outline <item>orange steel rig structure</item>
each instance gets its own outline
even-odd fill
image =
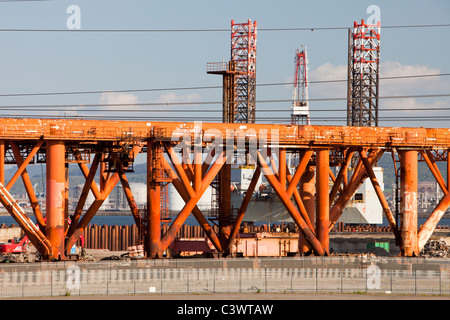
[[[46,260],[64,259],[102,204],[119,181],[123,186],[132,214],[141,233],[147,257],[152,258],[161,257],[191,212],[218,252],[226,255],[237,235],[258,179],[262,173],[270,184],[298,227],[300,236],[312,253],[319,256],[329,254],[329,232],[339,218],[346,205],[366,178],[372,182],[403,256],[417,256],[450,204],[450,170],[446,173],[440,172],[435,162],[446,161],[449,168],[450,129],[328,126],[270,125],[266,124],[108,121],[53,119],[0,119],[0,201]],[[202,195],[217,175],[230,167],[239,152],[246,154],[245,160],[256,167],[251,184],[238,211],[228,207],[230,190],[222,190],[220,214],[220,227],[217,232],[196,205]],[[401,192],[400,221],[395,218],[378,183],[372,168],[384,153],[391,153],[395,162],[400,164]],[[419,229],[417,223],[417,205],[418,161],[425,161],[445,194],[426,222]],[[139,213],[126,177],[138,153],[146,153],[147,165],[147,208],[145,214]],[[171,182],[186,203],[171,223],[166,233],[162,235],[161,200],[161,187]],[[46,163],[46,206],[45,219],[25,168],[35,162]],[[77,163],[85,178],[84,186],[74,212],[68,212],[68,163]],[[37,225],[22,211],[8,191],[20,176],[33,207]],[[5,164],[17,164],[17,171],[9,181],[5,182]],[[297,153],[299,161],[294,170],[290,170],[287,160],[287,153]],[[83,208],[90,189],[96,199],[84,213]],[[101,175],[99,185],[94,180],[95,174]],[[315,171],[315,179],[306,173]],[[331,173],[334,166],[336,174]]]

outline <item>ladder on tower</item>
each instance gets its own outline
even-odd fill
[[[160,200],[161,206],[160,210],[161,214],[161,222],[167,222],[171,221],[169,214],[169,202],[168,183],[172,182],[172,179],[166,175],[164,168],[162,166],[161,161],[164,156],[163,144],[162,144],[161,140],[165,135],[165,129],[160,127],[153,127],[150,133],[150,138],[147,144],[147,152],[151,152],[150,170],[151,180],[156,183],[160,184]]]

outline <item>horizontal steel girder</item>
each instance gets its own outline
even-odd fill
[[[125,121],[49,119],[20,119],[2,118],[0,122],[0,139],[9,140],[58,140],[73,141],[75,145],[98,143],[102,141],[126,141],[144,140],[151,136],[156,128],[164,128],[158,134],[157,139],[170,141],[185,134],[191,134],[200,124],[204,142],[208,140],[210,136],[220,134],[224,139],[230,134],[241,132],[249,139],[267,140],[270,144],[276,143],[288,147],[316,147],[320,146],[333,147],[348,147],[413,148],[420,150],[432,148],[439,148],[446,149],[450,148],[450,128],[412,128],[390,127],[357,127],[335,126],[307,126],[264,124],[207,123],[167,122]]]

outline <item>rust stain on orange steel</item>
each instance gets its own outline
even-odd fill
[[[281,143],[291,145],[300,144],[305,145],[309,144],[330,146],[334,145],[345,146],[369,146],[378,147],[387,145],[393,146],[441,147],[450,148],[450,129],[444,128],[413,128],[391,127],[358,127],[336,126],[304,126],[269,124],[248,124],[244,125],[232,123],[201,123],[204,134],[219,130],[226,138],[226,130],[232,130],[256,133],[257,137],[267,136],[268,142],[272,143],[272,136]],[[114,141],[133,138],[138,139],[146,139],[152,127],[164,128],[166,138],[170,138],[174,132],[180,132],[184,130],[193,134],[195,130],[196,123],[180,122],[127,121],[55,119],[20,119],[2,118],[0,122],[0,138],[7,139],[37,139],[41,138],[54,140],[58,139],[78,141],[82,142],[91,140],[100,141],[105,140]]]
[[[400,232],[402,240],[401,247],[401,254],[407,256],[418,256],[420,253],[417,238],[417,209],[418,201],[417,203],[418,181],[418,151],[401,151],[402,180],[401,183],[401,213]]]
[[[52,259],[57,259],[64,258],[64,243],[65,231],[64,226],[65,194],[65,144],[61,141],[46,141],[47,153],[47,177],[46,200],[47,205],[46,224],[46,235],[49,240],[52,247]]]

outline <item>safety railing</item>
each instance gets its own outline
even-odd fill
[[[229,62],[210,62],[212,63],[207,63],[207,72],[222,72],[231,71]]]
[[[450,275],[449,260],[441,259],[407,258],[401,259],[395,258],[362,256],[364,257],[324,257],[275,259],[267,258],[245,259],[197,259],[163,260],[132,260],[116,261],[43,263],[36,265],[10,265],[1,267],[0,278],[0,298],[21,297],[76,295],[152,294],[189,293],[266,293],[270,292],[317,293],[368,293],[426,295],[450,295]]]

